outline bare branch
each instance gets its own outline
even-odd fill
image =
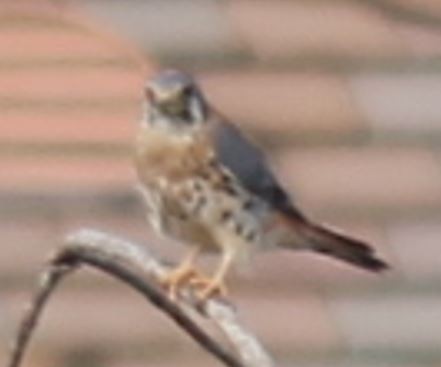
[[[7,367],[19,367],[26,348],[45,305],[56,286],[65,275],[82,264],[87,264],[98,268],[130,285],[166,314],[201,346],[227,366],[234,367],[270,367],[274,365],[271,359],[258,340],[239,323],[232,307],[218,300],[211,300],[201,307],[192,300],[191,292],[185,295],[185,299],[178,302],[172,301],[158,285],[158,280],[162,278],[167,270],[165,266],[153,257],[144,246],[140,246],[104,233],[92,230],[81,230],[68,236],[63,247],[60,248],[52,258],[44,272],[38,289],[20,325],[18,334],[14,343],[10,361]],[[201,317],[207,318],[225,335],[230,345],[234,347],[234,353],[225,349],[221,343],[200,326]]]
[[[53,266],[49,265],[41,275],[39,287],[36,292],[31,302],[25,311],[16,337],[12,346],[10,360],[6,366],[9,367],[18,367],[22,360],[26,348],[30,340],[32,333],[36,326],[46,303],[55,288],[59,282],[72,268],[71,266]]]

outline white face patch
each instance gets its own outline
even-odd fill
[[[206,119],[206,108],[202,99],[199,95],[195,94],[193,94],[189,99],[189,110],[192,117],[193,121],[199,124],[203,123]]]

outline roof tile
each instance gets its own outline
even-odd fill
[[[351,88],[353,92],[353,98],[363,112],[367,121],[372,127],[374,131],[379,133],[387,131],[398,134],[409,133],[418,134],[422,132],[441,132],[441,109],[440,105],[441,95],[441,75],[429,73],[414,73],[412,74],[365,74],[351,79]]]
[[[440,254],[441,232],[441,223],[435,219],[431,221],[425,221],[403,222],[388,226],[387,232],[388,238],[406,276],[411,279],[434,279],[441,278],[441,258]]]
[[[400,349],[404,350],[409,348],[413,350],[419,348],[422,352],[429,350],[438,350],[438,346],[441,341],[441,330],[438,322],[441,318],[441,299],[439,295],[398,294],[390,293],[368,298],[352,297],[346,297],[336,298],[331,304],[331,309],[336,318],[341,330],[350,346],[356,349],[368,349],[381,348],[385,350]]]
[[[258,130],[288,134],[293,134],[305,132],[316,132],[345,133],[353,131],[358,128],[359,117],[353,107],[348,93],[342,80],[332,74],[308,73],[277,73],[253,71],[249,72],[208,73],[201,75],[202,83],[206,90],[209,100],[223,113],[233,120],[238,122],[249,123],[251,127]]]
[[[61,156],[42,156],[8,157],[2,158],[2,168],[0,171],[0,189],[5,190],[22,190],[28,192],[63,192],[87,190],[102,188],[128,187],[134,180],[134,175],[133,168],[129,159],[119,158],[108,159],[104,158],[78,157],[65,157]]]
[[[263,58],[294,56],[305,54],[336,56],[345,56],[375,58],[385,58],[393,56],[403,55],[399,37],[388,24],[386,20],[371,8],[352,2],[294,2],[279,1],[275,2],[257,1],[235,1],[229,3],[231,17],[238,30],[242,33],[244,40]]]
[[[120,32],[143,47],[149,52],[168,55],[172,54],[177,58],[194,53],[207,55],[222,54],[238,47],[229,26],[228,19],[223,13],[223,7],[216,2],[204,0],[186,1],[166,1],[157,0],[145,2],[139,2],[133,7],[117,1],[107,2],[105,6],[97,2],[82,1],[77,4],[82,7]]]
[[[418,149],[405,149],[343,148],[337,149],[325,148],[311,150],[294,150],[280,157],[280,168],[289,186],[296,189],[300,200],[313,207],[320,208],[328,207],[353,209],[362,208],[399,208],[416,206],[437,205],[441,204],[441,171],[438,163],[429,152]]]
[[[32,109],[17,108],[13,111],[2,112],[2,120],[4,125],[0,131],[0,138],[1,142],[18,143],[27,143],[56,144],[85,142],[90,143],[110,143],[114,142],[130,144],[135,130],[136,121],[140,114],[133,109],[123,106],[119,109],[109,108],[108,111],[100,109],[95,110],[74,108],[49,111],[40,111]]]

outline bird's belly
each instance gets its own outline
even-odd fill
[[[204,252],[217,252],[221,250],[216,239],[211,230],[199,221],[168,216],[164,223],[164,233],[168,236],[181,243],[188,245],[192,245],[199,244]]]
[[[257,205],[244,209],[243,201],[250,198],[238,198],[224,192],[219,192],[203,185],[203,189],[196,191],[192,190],[192,195],[185,195],[178,198],[165,195],[163,191],[151,188],[147,189],[143,186],[142,190],[147,206],[148,219],[153,229],[161,235],[168,237],[185,244],[199,244],[205,252],[216,252],[228,250],[230,246],[243,257],[252,250],[264,247],[262,231],[263,223],[266,217],[267,209]],[[181,204],[177,206],[172,204],[177,202]]]
[[[140,190],[144,199],[147,209],[146,213],[148,222],[157,235],[171,239],[186,245],[195,244],[199,244],[204,251],[214,252],[220,250],[211,232],[207,226],[196,217],[184,212],[180,210],[171,210],[170,205],[167,205],[167,201],[161,191],[154,188],[141,185]]]

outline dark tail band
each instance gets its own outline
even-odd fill
[[[372,247],[358,239],[354,239],[321,226],[306,222],[299,228],[303,235],[310,245],[312,250],[344,261],[351,264],[369,271],[376,272],[384,271],[390,267],[387,263],[376,256]]]

